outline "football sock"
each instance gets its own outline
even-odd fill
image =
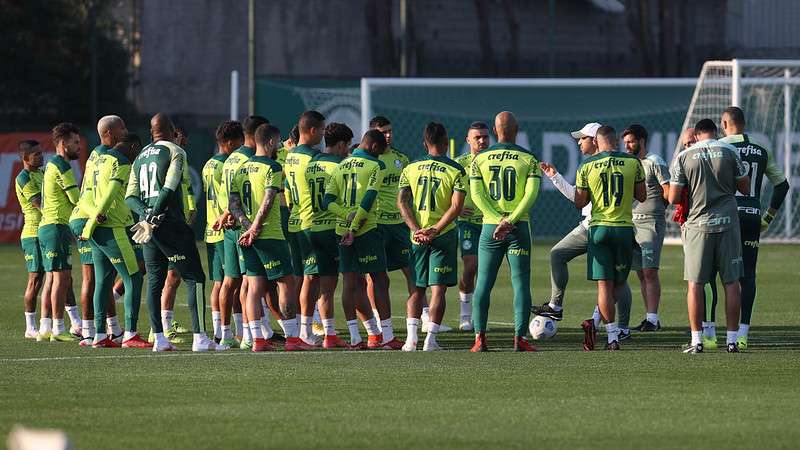
[[[380,321],[380,317],[377,310],[375,309],[372,310],[374,318],[378,327],[378,335],[380,332],[380,327],[379,323]]]
[[[298,332],[297,321],[293,318],[287,318],[284,322],[284,327],[285,333],[286,338],[291,338],[298,337]]]
[[[174,317],[174,312],[171,310],[166,310],[162,309],[161,314],[162,326],[165,331],[170,329],[172,325],[172,320]]]
[[[377,324],[377,321],[375,317],[363,322],[364,327],[366,330],[368,335],[373,336],[381,334],[381,331]]]
[[[312,326],[312,316],[304,316],[300,315],[300,337],[305,340],[309,339],[313,335]]]
[[[92,338],[95,334],[95,325],[93,320],[82,320],[82,332],[83,338]]]
[[[716,338],[716,333],[715,322],[702,322],[702,331],[704,336],[708,339],[715,340]]]
[[[222,339],[231,339],[233,338],[233,334],[231,330],[229,325],[221,325],[221,331],[220,329]]]
[[[429,326],[429,330],[427,334],[425,339],[425,343],[429,345],[432,344],[437,344],[436,337],[439,331],[440,325],[435,323],[431,322]]]
[[[416,344],[418,340],[418,328],[420,324],[421,320],[416,318],[406,318],[407,334],[406,343]]]
[[[52,330],[52,319],[48,318],[41,318],[40,321],[40,333],[44,333],[51,332]]]
[[[460,316],[462,320],[470,320],[472,313],[472,307],[471,303],[473,295],[472,293],[467,293],[459,292],[460,306]]]
[[[358,319],[354,319],[347,321],[347,325],[350,336],[350,341],[351,345],[355,345],[363,341],[359,333],[358,324]]]
[[[260,326],[261,332],[264,338],[269,339],[275,334],[269,322],[269,316],[265,316],[258,321]],[[251,332],[252,334],[252,327]]]
[[[64,306],[67,313],[72,326],[73,327],[77,327],[81,326],[81,320],[80,315],[78,311],[78,307],[73,305],[74,306]]]
[[[25,313],[26,330],[31,330],[35,331],[36,329],[36,313],[34,312],[25,312],[24,315]]]
[[[208,339],[207,335],[203,332],[199,332],[201,333],[193,333],[193,344],[199,344],[203,342],[203,341],[207,341]]]
[[[242,341],[245,342],[250,342],[253,340],[252,339],[249,327],[243,327],[242,330]]]
[[[750,325],[742,323],[740,323],[739,326],[738,333],[737,331],[738,336],[742,336],[746,338],[747,338],[749,330]]]
[[[277,319],[276,321],[283,332],[284,336],[288,337],[286,325],[287,323],[287,321],[281,319]]]
[[[134,331],[125,330],[123,339],[124,341],[132,338],[136,336],[138,334]]]
[[[422,308],[422,312],[421,317],[422,322],[425,323],[430,321],[429,312],[429,306],[428,308],[427,306]]]
[[[262,333],[261,324],[261,320],[256,320],[258,321],[250,321],[249,324],[249,329],[251,334],[254,339],[262,339],[265,337]]]
[[[222,338],[221,329],[221,311],[212,311],[212,319],[214,334],[214,338]]]
[[[551,300],[548,304],[550,308],[557,312],[561,311],[564,308],[560,305],[558,305]]]
[[[63,318],[61,319],[53,319],[53,334],[58,335],[62,334],[65,330],[64,325],[64,320]]]
[[[738,332],[736,331],[727,331],[726,334],[726,344],[736,343],[737,339]]]
[[[595,328],[598,328],[600,324],[601,320],[601,316],[599,310],[599,309],[596,305],[592,315],[592,320],[593,318]]]
[[[692,330],[691,333],[691,345],[694,346],[702,343],[702,331],[696,331]]]
[[[605,325],[607,336],[607,342],[610,343],[618,340],[619,330],[617,322],[612,322]]]
[[[384,342],[390,341],[394,338],[392,322],[391,318],[380,321],[381,327],[381,333],[383,334]]]
[[[325,334],[328,336],[334,336],[336,335],[335,326],[335,319],[330,318],[332,319],[323,319],[322,322],[323,328],[324,326]]]
[[[652,324],[657,325],[659,321],[659,318],[657,313],[646,313],[646,320]]]
[[[320,317],[319,311],[317,306],[315,304],[315,308],[312,317],[313,322],[320,323],[322,322],[321,315]]]
[[[106,320],[106,324],[108,329],[111,330],[111,333],[116,336],[120,334],[122,334],[122,330],[119,324],[118,320],[116,316],[111,316],[113,317],[108,317]]]
[[[107,334],[105,333],[96,333],[94,337],[93,343],[97,343],[102,341],[108,338]]]
[[[242,313],[233,313],[234,324],[235,324],[236,329],[236,333],[239,335],[243,335],[243,327],[244,329],[243,322]]]

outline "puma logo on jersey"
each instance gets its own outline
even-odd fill
[[[489,155],[487,159],[492,160],[502,161],[507,159],[510,160],[519,160],[519,156],[516,152],[504,151],[501,153],[494,153]]]

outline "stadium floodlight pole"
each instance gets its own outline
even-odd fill
[[[791,93],[792,85],[788,82],[791,78],[791,70],[787,67],[784,71],[784,77],[786,81],[783,87],[784,101],[784,166],[785,176],[787,180],[791,180],[791,136],[790,138],[791,126],[792,100]],[[784,227],[787,240],[791,237],[792,223],[792,197],[793,183],[789,182],[789,191],[785,197],[784,214]]]
[[[237,70],[231,71],[230,88],[230,94],[231,98],[230,107],[230,120],[237,121],[239,106],[238,107],[239,99],[239,75]]]
[[[733,59],[732,61],[731,84],[731,105],[733,106],[740,107],[740,85],[741,87],[740,78],[740,61],[737,59]]]
[[[372,115],[371,106],[371,92],[369,86],[369,79],[365,78],[362,78],[360,84],[361,113],[361,136],[369,129],[369,121]]]
[[[407,57],[408,53],[407,24],[407,0],[400,0],[400,32],[401,36],[400,49],[400,77],[408,77],[408,64]]]
[[[255,7],[254,0],[249,0],[248,3],[248,111],[249,115],[255,115],[255,28]]]

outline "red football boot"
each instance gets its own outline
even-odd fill
[[[260,352],[273,351],[274,349],[270,341],[264,338],[254,338],[252,346],[252,352]]]
[[[597,337],[597,330],[594,324],[594,320],[590,318],[590,319],[585,320],[580,324],[584,332],[583,349],[585,351],[593,351],[594,349]]]
[[[102,340],[92,344],[93,349],[94,348],[119,348],[120,344],[117,343],[111,339],[108,336]]]
[[[353,345],[349,345],[349,348],[352,350],[367,350],[367,343],[363,341]]]
[[[383,344],[382,348],[390,350],[401,350],[405,343],[405,342],[400,340],[395,337],[391,340]]]
[[[533,352],[537,351],[537,348],[525,339],[519,336],[515,336],[514,341],[514,352]]]
[[[304,351],[316,349],[313,345],[308,344],[298,337],[286,338],[286,342],[284,348],[285,351]]]
[[[123,341],[121,345],[124,348],[133,348],[148,349],[152,348],[152,344],[148,342],[143,339],[137,334],[132,337],[128,339]]]
[[[485,333],[477,333],[473,347],[469,350],[474,353],[477,352],[487,352],[488,350],[487,339],[486,341]]]
[[[326,335],[323,340],[323,348],[327,349],[340,348],[350,348],[349,344],[348,344],[337,335]]]
[[[383,346],[383,338],[382,334],[377,334],[379,335],[370,335],[368,336],[367,347],[369,349],[381,349]]]

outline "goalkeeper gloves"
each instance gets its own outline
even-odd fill
[[[133,233],[132,240],[138,244],[146,244],[152,239],[153,233],[156,227],[144,220],[135,224],[130,228]]]
[[[165,217],[164,213],[157,215],[151,214],[153,213],[147,213],[149,214],[145,217],[145,221],[149,224],[153,226],[154,228],[159,226],[163,221]]]
[[[775,216],[769,212],[766,212],[762,218],[761,219],[761,233],[765,232],[768,228],[771,222],[774,220]]]

